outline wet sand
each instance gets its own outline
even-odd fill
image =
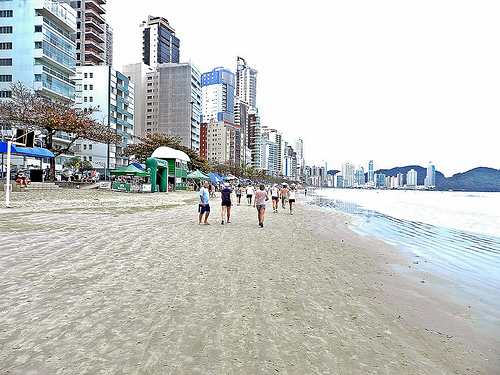
[[[220,198],[211,200],[211,225],[199,226],[196,192],[133,194],[86,190],[12,192],[10,209],[0,207],[0,298],[0,374],[270,374],[492,374],[499,373],[499,341],[474,329],[472,307],[450,305],[445,298],[418,282],[397,274],[391,265],[407,266],[407,261],[394,249],[373,239],[359,236],[348,229],[346,216],[307,205],[300,196],[293,217],[281,209],[273,214],[268,201],[264,228],[259,227],[254,207],[236,206],[232,208],[232,224],[220,225]]]

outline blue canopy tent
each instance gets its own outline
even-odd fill
[[[11,153],[24,156],[36,157],[41,158],[55,158],[54,154],[50,151],[46,149],[37,147],[31,148],[16,146],[11,144]],[[7,142],[0,142],[0,153],[7,153]]]
[[[209,175],[213,183],[216,184],[218,182],[222,184],[224,183],[223,179],[217,174],[213,173],[210,173]]]

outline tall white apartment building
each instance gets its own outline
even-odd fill
[[[416,187],[417,185],[417,171],[416,171],[413,169],[411,169],[411,170],[407,172],[406,179],[407,183],[405,184],[409,187]]]
[[[113,130],[122,137],[122,143],[111,145],[93,142],[86,140],[78,140],[73,148],[75,155],[92,163],[95,168],[104,173],[110,169],[116,169],[127,166],[129,162],[128,158],[123,155],[124,148],[128,145],[133,143],[134,127],[134,84],[124,75],[108,66],[81,66],[77,68],[76,80],[76,106],[82,108],[94,108],[93,117],[105,126]]]
[[[351,187],[355,186],[355,164],[345,163],[342,166],[341,171],[343,178],[344,187]]]

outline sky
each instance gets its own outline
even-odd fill
[[[243,57],[249,66],[258,70],[257,103],[262,124],[281,132],[285,141],[293,142],[298,138],[303,139],[306,164],[340,170],[342,164],[347,162],[368,168],[368,160],[374,160],[375,170],[412,165],[427,166],[430,161],[447,177],[478,167],[500,168],[500,51],[499,47],[500,33],[500,1],[424,0],[417,1],[395,0],[304,1],[222,0],[159,1],[155,0],[107,0],[107,23],[114,29],[114,68],[119,71],[125,64],[141,62],[142,32],[139,26],[150,15],[166,18],[180,40],[181,62],[192,62],[202,74],[220,66],[235,72],[237,56]]]

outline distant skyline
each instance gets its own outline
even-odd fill
[[[430,160],[447,177],[479,166],[500,169],[496,129],[500,123],[500,52],[498,48],[500,1],[495,1],[424,0],[417,2],[393,0],[344,2],[338,1],[310,1],[296,5],[283,1],[222,1],[158,2],[151,0],[108,0],[106,5],[108,22],[114,31],[114,68],[120,71],[124,64],[141,62],[142,36],[139,26],[150,15],[167,18],[181,42],[180,55],[181,62],[190,61],[203,73],[220,66],[235,71],[237,56],[242,56],[251,67],[259,71],[257,101],[262,123],[283,133],[284,139],[294,143],[296,138],[304,139],[304,153],[307,165],[328,165],[328,169],[338,169],[347,162],[363,166],[367,170],[369,160],[374,160],[375,170],[410,165],[426,166]]]

